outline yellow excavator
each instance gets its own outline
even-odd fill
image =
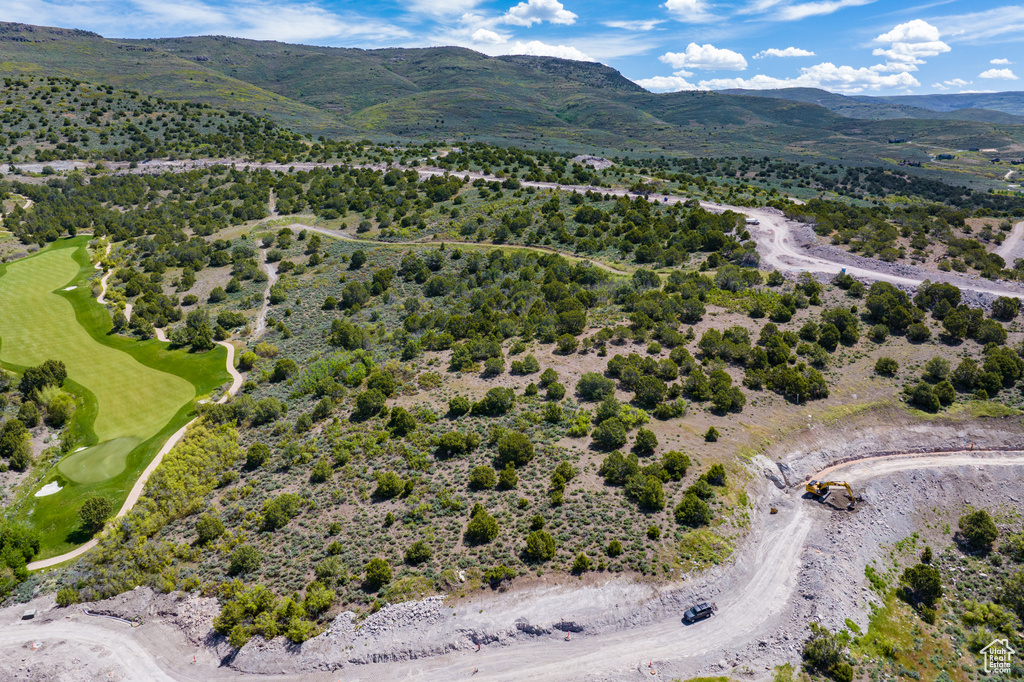
[[[805,487],[806,491],[823,503],[830,495],[833,488],[845,488],[850,500],[849,509],[854,509],[857,500],[850,485],[845,481],[824,481],[810,480]]]

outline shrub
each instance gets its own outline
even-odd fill
[[[976,510],[960,517],[958,524],[960,534],[967,545],[972,548],[988,550],[998,536],[998,530],[992,518],[986,510]]]
[[[921,343],[928,340],[931,336],[931,331],[927,325],[921,322],[915,322],[908,327],[906,335],[908,340],[914,343]]]
[[[491,357],[486,360],[484,364],[484,371],[483,373],[485,377],[491,377],[501,375],[505,370],[504,360],[499,357]]]
[[[615,381],[600,374],[591,372],[582,375],[576,386],[577,395],[583,400],[590,401],[600,401],[610,395],[614,395],[615,387]]]
[[[588,556],[584,553],[580,553],[575,559],[571,569],[571,572],[575,574],[580,574],[591,569],[592,565],[592,562]]]
[[[224,524],[220,517],[212,513],[210,514],[204,514],[196,521],[196,530],[199,544],[207,544],[215,540],[223,534],[225,530]]]
[[[614,558],[620,556],[623,552],[622,543],[618,540],[613,540],[609,542],[607,547],[606,552],[608,556]]]
[[[564,385],[557,381],[548,384],[546,394],[546,399],[550,401],[559,401],[565,396],[566,390]]]
[[[317,462],[312,469],[310,476],[310,481],[313,483],[322,483],[331,479],[333,475],[333,467],[327,459],[321,458]]]
[[[541,373],[539,384],[542,388],[546,388],[550,384],[558,380],[559,377],[557,372],[553,368],[548,368]]]
[[[75,589],[70,587],[64,587],[59,590],[56,595],[56,604],[60,607],[66,607],[79,602],[80,598],[79,592]]]
[[[270,376],[270,381],[275,383],[284,381],[293,376],[298,372],[298,366],[296,362],[289,358],[283,358],[276,361],[274,368]]]
[[[84,501],[79,509],[79,518],[83,527],[90,532],[95,532],[102,528],[110,515],[113,511],[113,505],[108,498],[98,495],[90,495]]]
[[[514,488],[518,483],[518,475],[514,466],[510,462],[498,473],[498,484],[499,488],[506,490]]]
[[[682,525],[694,528],[707,525],[711,522],[712,514],[710,508],[705,502],[695,495],[691,493],[687,493],[679,504],[674,508],[674,515],[677,522]]]
[[[473,414],[489,416],[499,416],[508,412],[513,407],[515,400],[515,395],[513,389],[496,387],[489,390],[481,401],[473,404],[472,409]]]
[[[633,446],[633,451],[639,456],[648,456],[653,455],[658,445],[658,440],[655,434],[650,430],[642,428],[638,430]]]
[[[646,533],[648,539],[652,540],[656,540],[660,539],[661,535],[661,530],[659,526],[655,525],[648,526]]]
[[[898,363],[895,359],[888,357],[880,357],[875,364],[875,372],[880,375],[887,376],[894,376],[898,371]]]
[[[706,432],[704,437],[706,442],[716,442],[720,435],[717,429],[712,425]]]
[[[293,518],[298,515],[303,500],[298,495],[290,493],[284,493],[276,497],[266,500],[263,506],[263,530],[272,532],[285,526]]]
[[[557,545],[554,538],[544,530],[534,530],[528,535],[524,552],[525,559],[530,562],[539,563],[551,560],[555,556]]]
[[[449,413],[456,417],[465,415],[470,411],[472,406],[468,398],[461,396],[455,396],[448,401]]]
[[[418,540],[411,545],[405,552],[405,563],[412,565],[418,565],[430,560],[432,557],[432,550],[428,544],[423,540]]]
[[[397,383],[393,376],[388,372],[378,369],[374,369],[370,374],[367,379],[366,385],[368,389],[377,389],[386,397],[392,397],[397,389]]]
[[[499,533],[499,527],[497,521],[484,509],[482,505],[476,504],[473,508],[470,520],[466,529],[465,536],[468,541],[475,544],[485,544],[495,539]]]
[[[384,558],[375,557],[368,562],[364,569],[365,581],[365,585],[369,591],[376,591],[392,580],[393,574],[390,564]]]
[[[921,605],[932,607],[937,599],[942,596],[941,576],[937,568],[921,563],[907,568],[902,573],[900,580],[903,598],[913,605]]]
[[[621,421],[617,418],[611,418],[602,421],[594,431],[592,435],[593,441],[599,448],[606,450],[614,450],[621,447],[626,444],[627,440],[626,430]]]
[[[244,544],[236,547],[230,554],[228,571],[230,575],[246,574],[250,574],[258,570],[262,562],[262,557],[259,551],[251,545]]]
[[[264,465],[270,456],[270,450],[268,446],[259,442],[255,442],[248,448],[246,458],[246,464],[247,468],[252,469],[258,468]]]
[[[398,474],[393,471],[389,471],[377,475],[377,486],[374,492],[374,496],[380,499],[391,499],[398,496],[404,492],[405,488],[405,482]]]
[[[844,631],[836,634],[831,633],[828,629],[815,622],[811,622],[809,626],[811,631],[811,636],[804,645],[802,654],[806,667],[811,671],[827,676],[838,682],[851,682],[853,675],[852,667],[846,662],[844,653],[849,640],[849,634]]]
[[[386,403],[386,397],[379,389],[370,389],[360,393],[356,399],[356,408],[352,416],[358,419],[364,419],[377,414],[383,409]]]
[[[443,458],[465,454],[474,449],[479,443],[479,437],[474,434],[465,435],[458,432],[449,432],[439,437],[436,452],[437,456]]]
[[[637,404],[643,407],[652,408],[663,400],[667,389],[666,385],[661,379],[651,376],[642,376],[636,382],[634,388],[634,399]]]
[[[477,490],[485,490],[494,488],[497,483],[497,475],[492,467],[485,465],[479,465],[472,470],[469,479],[469,484],[472,489]]]
[[[725,486],[727,483],[727,475],[723,465],[718,463],[711,466],[708,471],[703,474],[701,478],[709,483],[709,484],[717,486]]]
[[[686,454],[674,450],[663,454],[661,462],[662,467],[668,474],[671,479],[677,481],[682,480],[691,464],[690,459]]]
[[[400,437],[404,437],[417,428],[417,420],[403,407],[395,407],[391,412],[387,427],[389,431],[396,436]]]
[[[579,343],[576,337],[571,334],[566,333],[559,336],[556,341],[557,352],[562,355],[568,355],[576,351],[579,347]]]
[[[950,376],[950,362],[944,358],[936,356],[925,362],[923,375],[925,379],[933,383],[945,380]]]
[[[523,466],[530,462],[534,455],[534,446],[526,436],[517,432],[509,432],[501,436],[497,443],[498,461],[503,467],[511,464],[518,468]]]

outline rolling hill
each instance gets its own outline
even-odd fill
[[[777,156],[841,160],[848,164],[874,163],[896,155],[887,140],[896,137],[918,143],[899,149],[898,157],[927,161],[928,149],[956,144],[1014,150],[1024,143],[1024,120],[1001,112],[936,112],[899,103],[843,97],[822,91],[649,93],[608,66],[546,57],[515,56],[491,57],[460,47],[370,50],[320,47],[212,36],[139,40],[110,40],[89,32],[0,23],[0,73],[52,74],[111,84],[170,99],[196,101],[263,116],[306,134],[384,139],[470,139],[560,150],[590,150],[603,153]]]

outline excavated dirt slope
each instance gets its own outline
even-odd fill
[[[936,507],[956,512],[965,505],[1019,504],[1024,495],[1024,450],[1009,450],[1021,442],[1019,418],[963,427],[926,425],[803,434],[786,452],[769,452],[752,463],[759,478],[752,485],[751,531],[728,564],[670,586],[608,580],[605,584],[487,593],[448,605],[440,598],[392,606],[358,623],[344,613],[326,633],[300,646],[255,639],[234,655],[210,630],[215,601],[182,595],[156,595],[144,588],[88,607],[91,611],[128,618],[144,616],[141,627],[83,613],[81,606],[59,610],[46,598],[33,605],[44,612],[33,621],[19,621],[24,606],[0,611],[0,676],[4,679],[143,679],[208,680],[246,678],[277,680],[359,679],[590,680],[666,679],[720,673],[763,680],[775,664],[797,659],[808,621],[816,620],[837,628],[849,617],[864,626],[872,598],[864,579],[864,565],[883,556],[885,547],[920,529],[922,515]],[[803,498],[804,476],[820,472],[851,481],[864,501],[851,513]],[[682,611],[698,598],[715,601],[719,610],[712,619],[688,627],[679,622]],[[990,490],[1002,491],[994,502]]]

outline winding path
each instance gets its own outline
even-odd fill
[[[721,589],[717,616],[695,627],[682,627],[677,612],[644,624],[593,635],[579,636],[570,641],[541,636],[529,641],[400,662],[346,667],[343,678],[367,681],[468,679],[495,682],[631,679],[647,666],[648,659],[696,668],[710,657],[716,661],[720,651],[734,651],[771,637],[779,628],[778,620],[795,598],[801,568],[810,550],[806,547],[811,529],[828,517],[820,506],[800,499],[800,489],[789,490],[778,515],[768,516],[762,531],[717,580]],[[203,681],[238,679],[258,679],[286,681],[337,680],[339,674],[311,673],[290,675],[248,676],[223,667],[205,650],[206,665],[200,670],[179,664],[195,651],[177,635],[178,645],[158,630],[132,629],[126,626],[59,620],[48,623],[0,623],[0,652],[22,646],[26,639],[72,642],[84,647],[114,651],[125,671],[140,671],[147,679]],[[962,467],[1024,467],[1024,449],[963,452],[904,453],[857,460],[828,467],[816,475],[844,476],[863,485],[866,481],[904,471]],[[521,597],[509,606],[511,623],[526,600]],[[471,675],[471,666],[481,671]]]
[[[279,279],[276,263],[269,263],[266,259],[266,249],[261,250],[262,266],[268,277],[267,287],[264,293],[263,302],[256,321],[256,325],[253,332],[253,338],[257,339],[267,332],[267,328],[266,319],[269,312],[270,300],[270,292],[272,287]],[[310,228],[314,231],[329,234],[329,232],[325,230]]]

